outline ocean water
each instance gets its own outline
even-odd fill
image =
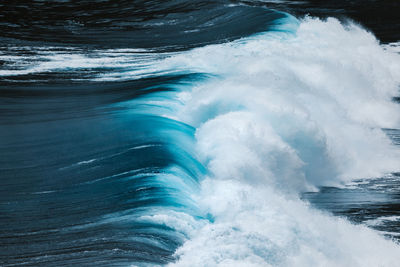
[[[400,259],[400,35],[400,4],[395,1],[213,1],[42,0],[24,1],[4,0],[0,5],[0,266],[380,266],[397,266]]]

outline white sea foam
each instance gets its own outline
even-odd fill
[[[321,185],[339,185],[357,178],[374,177],[399,169],[400,154],[380,128],[399,128],[400,117],[399,106],[390,100],[397,95],[400,82],[400,56],[382,47],[372,34],[355,25],[344,26],[336,19],[320,20],[306,17],[301,23],[296,33],[267,33],[227,44],[207,46],[174,56],[158,64],[158,68],[183,69],[213,74],[217,77],[195,85],[177,96],[179,101],[169,102],[177,112],[173,118],[197,127],[195,152],[210,172],[201,185],[201,193],[193,196],[204,216],[212,219],[184,223],[181,215],[171,214],[155,218],[172,227],[178,222],[179,228],[190,238],[176,252],[178,266],[394,266],[400,261],[400,247],[364,226],[356,226],[345,220],[315,210],[299,199],[298,194],[305,190],[311,190]]]
[[[400,258],[398,246],[365,227],[352,225],[343,219],[337,218],[315,211],[300,201],[288,199],[274,191],[236,181],[208,179],[203,184],[202,204],[204,208],[214,215],[215,221],[193,231],[189,239],[176,253],[180,260],[174,265],[181,266],[395,266]]]
[[[226,146],[226,152],[233,151],[238,140],[245,140],[249,152],[239,151],[244,158],[252,153],[259,153],[271,143],[278,144],[276,140],[283,142],[282,148],[277,148],[274,153],[282,152],[291,154],[292,161],[303,161],[293,164],[295,172],[302,165],[299,174],[303,173],[309,185],[324,185],[356,178],[373,177],[399,169],[399,151],[380,128],[399,128],[400,116],[399,105],[391,101],[392,97],[397,96],[400,79],[400,56],[383,50],[373,35],[355,26],[344,26],[334,19],[329,19],[325,22],[315,19],[307,19],[301,23],[295,36],[282,34],[272,36],[268,34],[229,44],[202,48],[170,59],[170,64],[204,72],[207,70],[221,77],[204,84],[200,84],[188,92],[183,92],[178,96],[184,105],[177,117],[181,120],[198,128],[198,137],[200,144],[209,134],[208,149],[220,150],[219,146]],[[210,154],[205,155],[212,163],[216,155]],[[231,140],[230,136],[237,130],[237,140]],[[257,155],[259,161],[267,157]],[[220,137],[220,141],[212,141]],[[290,159],[286,156],[281,158]]]
[[[118,49],[94,50],[89,52],[76,48],[38,47],[9,47],[5,49],[9,53],[0,52],[0,59],[6,63],[6,68],[0,70],[0,77],[5,76],[16,76],[41,73],[66,72],[74,72],[88,71],[86,78],[80,78],[97,81],[109,81],[131,79],[137,79],[151,76],[156,74],[160,75],[166,73],[156,73],[156,68],[153,72],[149,72],[149,66],[158,60],[174,54],[172,53],[154,53],[150,50],[138,49]],[[27,51],[30,55],[24,55]],[[105,69],[109,70],[106,72],[102,71]]]

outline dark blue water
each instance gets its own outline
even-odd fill
[[[206,45],[227,43],[262,32],[286,33],[291,31],[280,27],[307,14],[323,18],[336,17],[344,23],[350,19],[360,23],[384,43],[399,42],[400,6],[396,1],[271,1],[88,1],[61,0],[57,1],[5,1],[0,2],[0,266],[115,266],[167,264],[178,259],[174,252],[190,238],[186,233],[163,222],[142,219],[149,216],[173,212],[186,214],[197,220],[213,223],[215,217],[200,208],[194,196],[201,190],[201,182],[210,170],[196,149],[197,126],[174,118],[175,108],[162,103],[175,99],[174,94],[214,78],[215,73],[178,68],[172,71],[163,67],[163,60]],[[339,187],[319,186],[320,191],[298,194],[317,208],[345,218],[353,223],[367,225],[389,238],[398,239],[400,234],[399,174],[387,173],[382,179],[361,180]],[[397,147],[400,131],[393,129],[385,131]],[[222,106],[208,112],[216,114],[227,107]],[[309,140],[301,134],[292,140]],[[308,154],[299,157],[304,161],[313,157]]]

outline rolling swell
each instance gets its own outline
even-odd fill
[[[286,16],[280,13],[260,8],[245,6],[229,6],[227,1],[183,1],[179,0],[169,1],[107,1],[3,1],[0,6],[2,13],[0,20],[0,27],[1,35],[10,43],[25,41],[46,42],[57,44],[95,46],[111,48],[142,48],[183,49],[212,43],[233,40],[257,32],[266,30],[273,25],[275,20]]]
[[[57,103],[57,109],[53,109],[59,98],[40,97],[39,99],[29,98],[34,104],[12,103],[13,108],[21,109],[2,113],[2,159],[1,163],[2,181],[1,203],[2,209],[2,264],[41,264],[56,265],[60,262],[67,264],[101,264],[104,260],[107,264],[140,261],[160,263],[171,260],[171,254],[182,239],[171,229],[156,224],[144,223],[136,219],[142,215],[165,209],[190,211],[191,205],[185,198],[187,184],[196,189],[197,173],[197,164],[187,152],[183,145],[184,140],[189,138],[193,130],[188,126],[155,116],[130,114],[120,108],[111,110],[85,105],[85,110]],[[49,115],[49,109],[56,113]]]

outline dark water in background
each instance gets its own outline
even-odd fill
[[[91,79],[103,73],[126,71],[125,64],[132,66],[137,58],[154,58],[163,57],[159,52],[171,53],[209,44],[226,42],[272,28],[284,14],[263,8],[268,7],[301,17],[306,14],[322,17],[333,16],[342,19],[352,19],[370,29],[383,43],[400,41],[400,3],[396,1],[234,1],[116,1],[112,0],[86,1],[12,1],[0,1],[0,70],[9,71],[0,77],[0,266],[27,265],[53,266],[68,265],[115,265],[146,262],[163,264],[174,260],[172,254],[185,238],[167,226],[141,222],[136,219],[142,214],[153,213],[160,209],[173,209],[201,217],[188,200],[190,192],[178,186],[162,184],[157,177],[170,175],[182,177],[195,185],[205,169],[187,150],[192,141],[194,129],[187,125],[151,114],[141,114],[141,105],[131,106],[129,101],[152,92],[173,92],[172,84],[182,84],[201,79],[201,75],[177,74],[153,76],[128,81],[96,82]],[[358,223],[364,223],[396,239],[400,230],[400,197],[398,173],[384,179],[358,184],[346,189],[324,188],[318,193],[307,193],[303,197],[317,206]],[[63,59],[73,55],[82,55],[90,59],[108,57],[116,59],[117,64],[106,64],[77,68],[73,65],[62,68]],[[57,62],[62,67],[31,70],[40,63],[50,62],[53,55],[61,57]],[[391,135],[398,139],[398,131],[392,130]],[[150,50],[114,50],[144,48]]]

